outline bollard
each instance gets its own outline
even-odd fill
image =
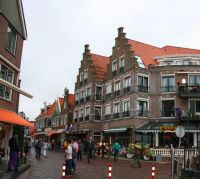
[[[112,163],[108,163],[108,179],[112,179]]]
[[[66,179],[66,174],[65,176],[66,172],[66,166],[65,161],[62,166],[62,179]]]
[[[155,164],[153,164],[152,167],[152,179],[155,179]]]

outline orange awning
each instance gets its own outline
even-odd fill
[[[13,112],[2,109],[0,109],[0,121],[13,124],[18,125],[30,127],[33,127],[33,124],[27,121],[21,117],[17,114]]]

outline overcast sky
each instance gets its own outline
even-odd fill
[[[20,100],[20,111],[24,111],[30,119],[35,119],[43,106],[43,102],[52,103],[58,97],[63,95],[65,86],[72,92],[74,92],[74,86],[82,58],[82,54],[84,50],[84,45],[89,43],[91,52],[107,56],[111,56],[111,51],[117,35],[117,28],[122,26],[128,38],[136,40],[160,47],[170,45],[200,49],[200,9],[200,0],[70,0],[23,0],[24,10],[28,35],[28,39],[24,44],[20,77],[22,81],[21,88],[35,96],[32,100],[21,95]]]

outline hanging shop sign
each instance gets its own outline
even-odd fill
[[[163,132],[167,132],[167,131],[171,132],[175,132],[175,131],[177,127],[175,126],[160,126],[160,130]]]

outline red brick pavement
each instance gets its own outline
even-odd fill
[[[112,175],[113,179],[151,179],[152,163],[148,162],[142,162],[142,168],[138,168],[137,166],[131,167],[130,166],[131,161],[127,160],[120,160],[116,163],[113,163],[112,172],[113,170]],[[88,164],[86,160],[81,161],[77,161],[77,170],[71,178],[76,179],[107,179],[108,173],[108,163],[113,161],[106,159],[97,158],[95,159],[90,161],[92,162]],[[156,174],[155,178],[158,179],[170,179],[170,164],[164,163],[156,163]]]

